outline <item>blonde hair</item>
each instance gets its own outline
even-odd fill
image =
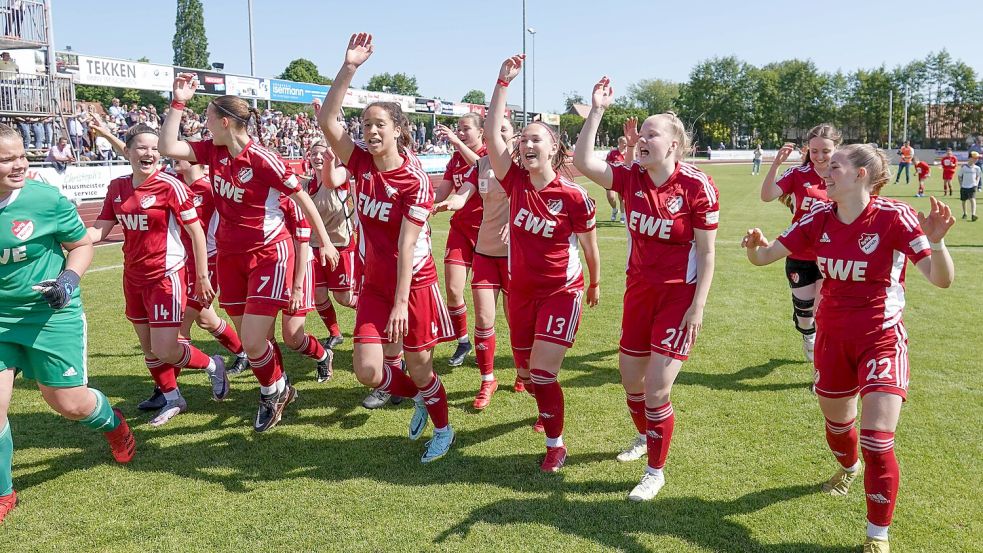
[[[671,111],[651,116],[665,122],[668,129],[677,143],[677,148],[675,152],[675,161],[680,161],[685,158],[691,147],[691,136],[683,123],[675,112]]]
[[[890,179],[889,163],[886,155],[883,150],[872,144],[853,144],[844,147],[839,151],[847,156],[846,157],[851,166],[858,168],[865,168],[868,175],[868,184],[872,195],[878,195],[883,187]]]

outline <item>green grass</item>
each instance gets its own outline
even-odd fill
[[[504,322],[499,323],[498,375],[503,385],[485,413],[474,413],[470,406],[479,379],[473,361],[452,371],[445,367],[452,345],[437,348],[436,364],[447,388],[458,441],[451,455],[429,466],[419,464],[423,443],[406,440],[409,405],[369,412],[358,405],[366,391],[351,375],[350,340],[339,348],[334,381],[319,386],[313,379],[313,363],[288,352],[287,365],[301,395],[278,428],[260,436],[251,430],[258,387],[251,377],[238,378],[226,403],[213,403],[205,376],[191,373],[180,381],[192,411],[155,430],[134,407],[153,386],[122,310],[118,246],[101,248],[82,286],[90,324],[90,384],[104,391],[130,418],[139,445],[136,459],[125,467],[113,463],[102,438],[51,413],[32,384],[18,379],[9,414],[15,439],[14,480],[22,502],[0,529],[2,551],[385,551],[653,550],[670,551],[855,551],[863,537],[865,511],[861,484],[845,499],[819,495],[818,486],[836,467],[823,438],[823,419],[809,390],[812,369],[802,361],[801,341],[791,325],[789,295],[780,264],[758,269],[748,264],[738,242],[748,226],[761,226],[771,238],[787,224],[788,214],[779,204],[762,204],[747,166],[708,166],[721,192],[722,215],[717,248],[717,272],[707,307],[704,330],[673,391],[677,420],[665,487],[655,502],[630,505],[625,496],[641,475],[645,461],[620,465],[613,457],[634,435],[616,368],[626,242],[623,227],[602,222],[599,230],[603,268],[602,305],[585,312],[580,332],[560,375],[567,401],[565,438],[571,450],[568,464],[558,476],[538,473],[544,438],[532,432],[534,399],[503,389],[514,378]],[[896,436],[903,480],[891,539],[896,551],[978,551],[983,538],[981,416],[983,401],[978,348],[983,266],[983,226],[959,222],[947,238],[958,272],[951,290],[935,290],[911,270],[906,318],[911,338],[912,387]],[[435,253],[440,254],[446,234],[446,215],[435,221]],[[195,341],[209,353],[220,352],[218,345],[196,330]],[[602,221],[608,213],[601,189],[590,185]],[[343,330],[352,329],[352,312],[339,310]],[[894,186],[887,191],[912,196],[915,187]],[[310,327],[323,336],[323,324],[310,316]],[[942,182],[934,175],[929,192],[938,193]],[[929,199],[906,198],[920,209]]]

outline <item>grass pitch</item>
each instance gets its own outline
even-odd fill
[[[479,381],[474,361],[452,370],[445,366],[454,344],[438,346],[435,364],[446,386],[458,442],[449,456],[426,467],[418,462],[424,446],[405,437],[411,407],[407,404],[369,412],[358,405],[367,391],[351,375],[351,340],[338,348],[333,381],[317,385],[311,361],[285,351],[288,370],[301,395],[275,430],[261,435],[251,431],[258,391],[252,376],[236,378],[228,401],[212,403],[206,376],[186,373],[180,383],[191,410],[157,430],[134,407],[153,387],[122,306],[119,246],[99,247],[92,271],[83,278],[83,293],[88,318],[91,381],[127,414],[138,441],[137,457],[127,467],[114,464],[102,438],[51,413],[32,384],[18,379],[9,414],[15,441],[14,480],[22,502],[0,529],[2,551],[560,551],[857,551],[864,534],[864,500],[860,481],[847,499],[820,495],[817,488],[837,467],[823,438],[823,419],[809,390],[812,369],[803,360],[781,264],[757,269],[748,263],[738,243],[746,227],[759,226],[772,238],[788,224],[789,214],[782,206],[758,201],[759,177],[750,177],[748,165],[705,166],[722,193],[716,271],[701,336],[675,387],[673,397],[677,420],[664,489],[653,503],[630,504],[625,497],[643,473],[645,460],[621,465],[613,457],[634,436],[617,370],[617,349],[624,284],[625,230],[609,222],[602,189],[587,185],[598,206],[603,276],[601,306],[585,310],[580,332],[559,376],[566,396],[568,464],[557,476],[538,472],[544,437],[533,432],[534,399],[509,391],[513,379],[507,327],[499,317],[497,373],[502,386],[485,412],[475,413],[470,406]],[[934,289],[914,270],[909,270],[907,323],[911,339],[912,386],[896,436],[903,481],[891,537],[895,551],[979,551],[983,540],[981,413],[983,408],[979,348],[983,263],[983,225],[959,221],[947,238],[958,274],[951,290]],[[434,220],[434,251],[439,263],[447,228],[447,216]],[[929,198],[914,199],[914,184],[886,189],[923,210]],[[196,329],[195,342],[209,354],[223,351],[211,338]],[[340,324],[347,335],[353,325],[353,312],[339,308]],[[323,337],[323,324],[311,315],[308,326]],[[942,185],[936,174],[928,191],[938,195]],[[959,217],[959,201],[946,199]]]

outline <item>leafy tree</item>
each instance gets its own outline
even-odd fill
[[[482,105],[486,104],[486,96],[484,91],[474,89],[465,94],[461,101],[465,103],[477,104]]]
[[[388,73],[379,74],[372,76],[366,86],[366,90],[413,96],[419,95],[417,80],[415,76],[411,76],[404,73],[398,73],[392,74]]]
[[[177,0],[176,28],[172,44],[174,54],[173,63],[179,66],[200,69],[210,69],[208,45],[204,22],[203,10],[201,0]]]
[[[658,79],[645,79],[628,86],[627,97],[631,105],[642,109],[648,114],[656,114],[678,109],[676,103],[679,96],[680,84]]]
[[[318,84],[325,84],[330,85],[333,80],[320,74],[318,68],[315,63],[305,58],[298,58],[290,62],[283,72],[276,78],[291,81]]]
[[[725,142],[736,143],[738,136],[749,135],[753,129],[753,80],[754,68],[736,57],[730,56],[703,61],[692,70],[689,81],[681,86],[679,101],[684,120],[693,126],[695,139],[699,141]]]
[[[564,94],[565,106],[565,111],[570,111],[574,104],[587,104],[587,103],[582,95],[575,91],[571,91]]]

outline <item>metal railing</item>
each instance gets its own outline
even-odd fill
[[[18,73],[0,72],[0,115],[23,116],[52,116],[72,113],[74,104],[74,89],[70,78]]]
[[[0,0],[0,25],[2,25],[3,37],[9,40],[17,40],[39,45],[45,45],[48,41],[48,35],[46,21],[45,1],[41,0]]]

